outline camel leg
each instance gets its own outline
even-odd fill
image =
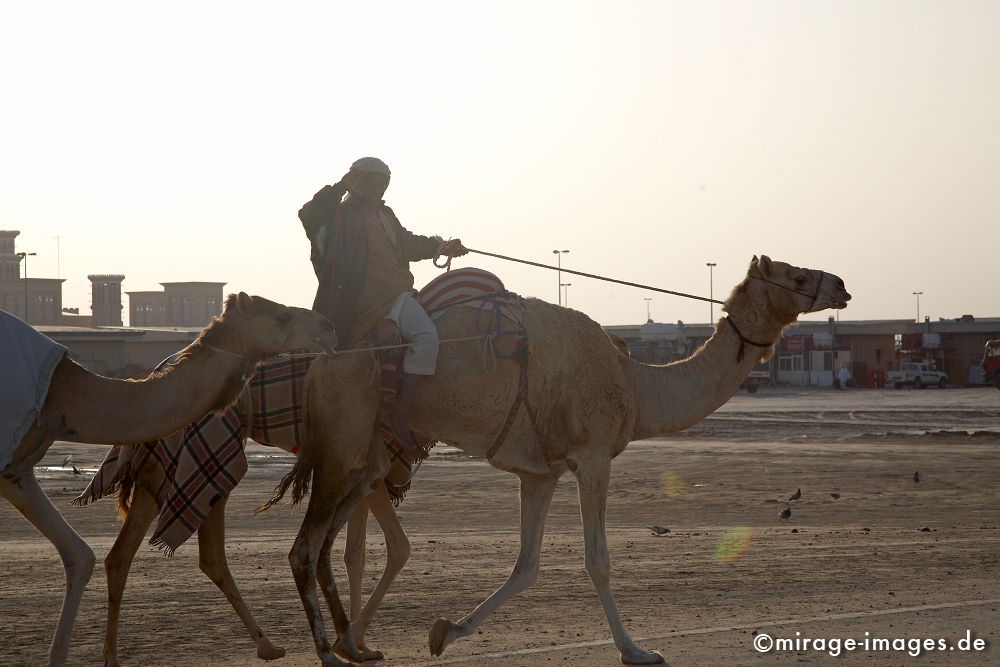
[[[220,589],[234,609],[257,647],[257,657],[264,660],[274,660],[285,656],[285,649],[272,645],[256,622],[243,599],[229,569],[225,549],[225,507],[228,497],[222,497],[211,509],[198,530],[199,560],[200,569]]]
[[[625,664],[656,664],[665,662],[663,656],[657,652],[646,651],[635,644],[627,632],[622,621],[610,587],[610,577],[611,567],[605,528],[607,494],[610,476],[610,459],[604,458],[594,461],[580,462],[575,472],[578,482],[578,492],[585,537],[585,566],[603,607],[616,646],[619,650],[621,662]]]
[[[340,490],[325,484],[315,484],[316,469],[314,471],[314,483],[303,522],[288,557],[293,574],[314,641],[315,647],[324,667],[345,666],[333,653],[323,622],[319,603],[317,587],[318,563],[333,517],[330,507],[336,507],[336,495]]]
[[[431,629],[429,637],[430,650],[433,655],[441,655],[447,646],[457,639],[474,633],[490,614],[513,596],[529,587],[536,579],[540,562],[540,555],[546,517],[558,479],[556,475],[540,475],[520,474],[521,547],[512,571],[505,583],[468,615],[456,623],[440,618]]]
[[[132,503],[116,541],[104,561],[108,590],[108,610],[103,654],[105,667],[120,667],[117,651],[119,621],[124,591],[133,559],[149,526],[158,513],[159,507],[152,495],[137,484],[135,488]]]
[[[18,477],[0,477],[0,495],[9,500],[32,525],[55,546],[63,563],[67,585],[59,620],[49,651],[49,665],[64,665],[68,656],[72,628],[86,584],[91,576],[95,560],[94,552],[72,528],[53,505],[36,480],[32,470]]]
[[[357,505],[348,522],[344,555],[344,561],[349,583],[349,618],[352,622],[359,616],[362,606],[362,590],[364,569],[366,557],[365,548],[368,520],[368,503],[364,500]]]
[[[386,563],[384,572],[364,607],[357,612],[354,611],[354,583],[352,583],[351,596],[352,607],[350,632],[355,644],[361,649],[367,660],[380,660],[384,657],[381,651],[369,649],[365,643],[364,636],[381,602],[399,573],[409,559],[411,550],[410,543],[399,520],[384,483],[380,483],[374,491],[366,497],[365,502],[360,506],[370,508],[382,531],[386,542]],[[348,536],[348,551],[351,547],[351,536],[349,531]],[[363,554],[365,542],[361,541],[359,547]],[[357,580],[360,587],[361,576],[359,571]],[[360,589],[358,595],[358,607],[360,607]]]
[[[366,660],[361,649],[356,645],[350,631],[350,623],[340,600],[331,565],[330,554],[334,540],[348,520],[354,513],[355,508],[360,505],[371,487],[370,479],[372,475],[364,469],[353,475],[354,481],[350,493],[335,510],[328,534],[321,549],[317,574],[317,580],[330,609],[338,636],[333,648],[336,653],[355,662],[362,662]]]

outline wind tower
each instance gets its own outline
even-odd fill
[[[87,276],[92,283],[92,326],[123,326],[122,311],[121,284],[125,277],[124,275],[110,274],[96,274]]]
[[[15,238],[19,235],[20,231],[8,230],[0,230],[0,280],[16,280],[20,278],[20,263],[21,259],[15,253]]]

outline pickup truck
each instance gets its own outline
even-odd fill
[[[948,382],[947,374],[934,368],[932,364],[925,362],[917,363],[903,363],[900,370],[886,372],[886,384],[891,384],[899,389],[908,384],[917,389],[931,386],[946,387]]]
[[[740,388],[745,389],[749,393],[756,393],[760,386],[767,386],[771,382],[770,367],[770,361],[759,363],[751,370],[746,379],[742,383]]]

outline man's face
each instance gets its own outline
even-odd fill
[[[365,172],[355,191],[362,196],[369,199],[382,199],[390,181],[390,177],[380,173],[370,172]]]

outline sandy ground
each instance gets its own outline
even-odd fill
[[[616,460],[607,521],[616,597],[629,631],[644,648],[660,650],[672,665],[757,663],[1000,664],[1000,511],[996,492],[1000,482],[1000,393],[993,388],[856,391],[769,389],[752,396],[742,392],[696,428],[669,438],[636,442]],[[516,478],[453,451],[443,450],[425,464],[400,512],[414,552],[369,633],[370,644],[385,651],[387,665],[615,665],[619,657],[585,570],[575,484],[569,475],[561,483],[550,514],[540,576],[533,587],[497,611],[476,635],[455,642],[440,659],[429,655],[426,635],[435,618],[460,619],[504,581],[518,549]],[[170,561],[145,544],[134,563],[123,614],[119,654],[128,665],[260,665],[239,621],[217,589],[199,572],[194,538]],[[289,467],[289,458],[251,444],[251,469],[228,504],[229,562],[249,604],[271,640],[289,650],[278,666],[318,664],[285,556],[303,513],[280,508],[257,518],[250,515]],[[58,556],[7,503],[0,505],[0,664],[43,665],[65,585]],[[103,456],[104,448],[56,443],[39,470],[54,501],[102,560],[118,530],[111,500],[80,509],[69,506]],[[71,664],[100,664],[106,607],[103,569],[98,564],[76,621]],[[859,647],[833,657],[829,645],[758,653],[751,643],[761,634],[784,639],[855,639]],[[372,521],[369,536],[369,590],[384,564],[381,535]],[[896,649],[864,649],[865,638],[909,641]],[[935,650],[913,657],[916,639],[934,639]],[[984,650],[963,651],[966,636],[987,642]],[[670,528],[670,534],[659,538],[643,527],[653,523]],[[82,476],[60,466],[68,453]],[[791,521],[778,522],[779,511],[791,505]],[[803,498],[785,503],[798,487]]]

